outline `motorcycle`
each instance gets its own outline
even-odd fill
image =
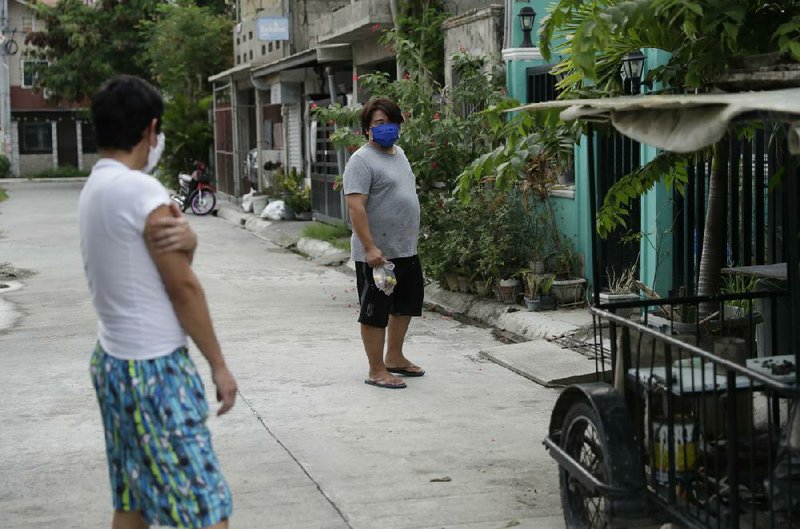
[[[206,215],[212,211],[216,205],[216,199],[215,190],[206,175],[206,167],[204,163],[197,161],[194,170],[191,174],[179,173],[179,193],[171,195],[173,200],[177,203],[181,210],[185,212],[187,208],[191,208],[192,212],[197,215]]]

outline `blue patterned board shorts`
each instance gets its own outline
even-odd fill
[[[203,384],[186,349],[180,348],[168,355],[144,361],[123,360],[107,355],[98,343],[91,360],[91,373],[103,420],[114,510],[142,512],[149,525],[188,528],[204,528],[230,518],[232,511],[232,497],[211,444],[210,433],[205,423],[208,413]]]

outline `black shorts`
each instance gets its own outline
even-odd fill
[[[356,262],[357,286],[360,303],[360,313],[358,321],[363,324],[383,328],[387,327],[390,315],[409,316],[421,316],[424,296],[424,283],[422,269],[418,256],[389,259],[395,266],[394,271],[397,281],[394,291],[388,296],[375,286],[372,270],[366,262]]]

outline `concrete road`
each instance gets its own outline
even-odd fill
[[[382,390],[365,385],[366,363],[359,338],[353,276],[308,262],[220,219],[190,217],[201,240],[194,266],[206,289],[217,331],[242,393],[232,413],[210,419],[215,445],[234,494],[233,528],[409,528],[497,529],[511,527],[544,529],[562,527],[555,466],[540,445],[557,392],[539,386],[496,365],[479,360],[476,353],[494,342],[490,332],[430,313],[412,322],[406,354],[429,371],[424,378],[408,380],[407,390]],[[111,510],[100,418],[87,370],[95,336],[96,322],[83,275],[79,251],[76,210],[80,183],[16,183],[7,185],[11,198],[0,205],[0,261],[37,271],[19,291],[0,293],[0,321],[11,326],[0,332],[0,528],[108,528]],[[209,388],[213,388],[201,356],[192,350]]]

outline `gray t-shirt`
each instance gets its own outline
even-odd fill
[[[371,234],[375,243],[387,259],[415,256],[417,252],[420,218],[420,208],[416,190],[416,179],[407,158],[401,148],[397,146],[394,154],[385,153],[367,144],[354,153],[347,163],[343,176],[343,188],[345,194],[369,194],[366,204],[366,209]],[[364,246],[354,232],[351,240],[352,256],[353,261],[366,262]]]

